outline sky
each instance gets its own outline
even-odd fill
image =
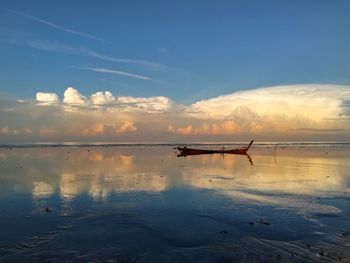
[[[247,141],[253,138],[263,141],[350,141],[350,1],[127,1],[30,1],[2,0],[0,10],[0,143],[84,141],[134,142]]]

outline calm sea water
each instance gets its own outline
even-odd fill
[[[209,155],[178,157],[171,145],[88,146],[0,147],[0,262],[68,262],[275,262],[350,262],[350,146],[346,144],[282,144],[278,146],[266,144],[251,148],[250,157],[237,155]]]

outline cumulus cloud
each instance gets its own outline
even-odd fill
[[[0,130],[0,134],[8,134],[9,132],[9,128],[7,127],[2,128]]]
[[[97,92],[93,94],[90,97],[90,101],[91,99],[92,104],[97,105],[104,105],[113,103],[115,101],[115,97],[113,95],[110,91],[107,91],[103,92]]]
[[[58,102],[58,96],[53,93],[37,93],[37,104],[47,103],[51,106],[55,101],[55,107],[41,107],[24,102],[0,102],[1,138],[8,138],[17,134],[25,134],[39,140],[53,141],[58,138],[63,141],[72,141],[89,140],[106,141],[123,140],[127,141],[162,140],[166,141],[177,140],[225,140],[229,138],[251,138],[269,140],[315,140],[349,140],[350,128],[349,108],[350,94],[350,86],[332,85],[289,85],[242,91],[206,100],[202,100],[186,106],[178,104],[166,97],[159,96],[144,98],[146,97],[115,96],[109,91],[98,91],[91,95],[82,95],[77,89],[70,87],[64,92],[63,102]]]
[[[71,105],[80,106],[86,105],[88,102],[85,96],[81,95],[76,89],[72,87],[68,87],[64,93],[64,96],[63,103]]]
[[[95,123],[86,128],[82,130],[82,134],[86,136],[112,135],[115,134],[129,133],[137,131],[137,129],[135,125],[132,121],[125,121],[125,122],[118,124],[110,124],[100,123],[102,122]]]
[[[124,96],[126,97],[117,97],[117,103],[123,106],[125,110],[134,110],[147,112],[151,113],[158,112],[164,112],[169,110],[172,106],[172,102],[169,98],[160,96],[154,97],[144,98],[140,98],[130,97]]]
[[[207,100],[203,100],[195,103],[189,107],[189,111],[199,117],[218,119],[229,117],[234,111],[240,107],[246,107],[250,112],[254,111],[261,115],[269,115],[284,114],[287,116],[293,116],[298,115],[309,116],[315,119],[321,119],[327,116],[334,116],[338,115],[341,105],[345,99],[349,99],[350,95],[350,88],[346,86],[334,85],[292,85],[271,87],[245,91],[236,92],[228,95],[221,96]]]
[[[134,123],[130,121],[126,121],[126,122],[119,126],[116,130],[117,133],[121,133],[132,132],[136,131],[137,129],[134,124]]]
[[[197,126],[189,125],[182,127],[176,128],[172,126],[168,126],[168,131],[184,135],[212,135],[229,134],[233,134],[243,132],[244,129],[232,121],[223,121],[225,122],[217,123],[208,123],[204,122]]]
[[[299,129],[315,127],[322,129],[336,127],[340,123],[329,122],[329,120],[340,120],[346,111],[346,102],[350,97],[350,87],[338,85],[295,85],[271,87],[237,92],[230,94],[206,100],[199,101],[189,106],[185,111],[193,118],[202,120],[199,126],[195,126],[189,125],[176,128],[172,127],[171,131],[183,134],[221,134],[239,132],[264,132],[268,131],[281,132],[286,132]]]
[[[37,92],[36,95],[36,101],[41,104],[52,104],[57,103],[59,102],[59,98],[57,94],[55,93],[51,93]]]
[[[99,91],[91,95],[89,99],[81,94],[78,90],[72,87],[68,87],[64,93],[63,104],[71,106],[84,106],[85,108],[98,109],[102,109],[111,112],[121,111],[122,112],[133,112],[156,113],[161,113],[170,111],[175,104],[171,99],[162,96],[148,97],[138,97],[122,96],[116,97],[109,91]],[[48,93],[38,92],[36,96],[37,102],[40,104],[45,104],[58,103],[58,96],[54,93]]]
[[[27,129],[17,130],[19,129],[11,129],[8,127],[3,127],[5,128],[0,128],[0,134],[5,135],[16,135],[22,133],[27,133]]]

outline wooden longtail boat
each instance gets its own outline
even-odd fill
[[[230,149],[227,150],[223,148],[218,150],[200,149],[196,149],[184,147],[177,147],[176,149],[180,152],[178,155],[178,157],[192,155],[211,154],[234,154],[247,155],[247,153],[252,144],[253,144],[254,140],[252,140],[247,147],[244,148]]]

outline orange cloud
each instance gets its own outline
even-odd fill
[[[117,134],[137,131],[136,127],[132,121],[125,121],[124,123],[120,124],[111,124],[95,123],[86,128],[81,131],[82,135],[89,136],[103,135],[110,134]]]
[[[185,136],[197,136],[199,140],[213,135],[219,140],[233,134],[240,135],[253,134],[269,140],[275,139],[278,134],[282,139],[296,138],[309,140],[313,135],[318,136],[318,140],[329,139],[348,140],[350,128],[350,86],[314,84],[310,85],[293,85],[254,89],[236,92],[226,95],[199,101],[187,106],[178,104],[165,97],[154,97],[144,98],[114,96],[111,92],[97,92],[89,96],[84,96],[77,89],[69,88],[65,91],[63,100],[57,101],[58,95],[51,93],[38,93],[36,105],[25,101],[0,104],[0,117],[1,123],[0,132],[3,141],[11,140],[16,141],[21,135],[21,140],[54,140],[61,141],[80,140],[84,141],[97,139],[107,141],[159,141],[179,140]],[[132,132],[132,136],[127,135]]]
[[[41,136],[45,136],[50,137],[57,135],[59,133],[53,128],[41,128],[40,130],[39,128],[39,133]]]
[[[137,130],[137,129],[134,124],[134,123],[130,121],[127,121],[124,123],[119,127],[114,130],[118,133],[120,133],[133,132]]]
[[[225,121],[227,122],[219,123],[212,123],[214,124],[202,123],[199,127],[195,127],[191,125],[190,125],[183,127],[175,128],[172,126],[168,126],[168,131],[184,135],[211,135],[230,134],[240,132],[241,132],[242,129],[237,126],[234,122],[230,121]]]

